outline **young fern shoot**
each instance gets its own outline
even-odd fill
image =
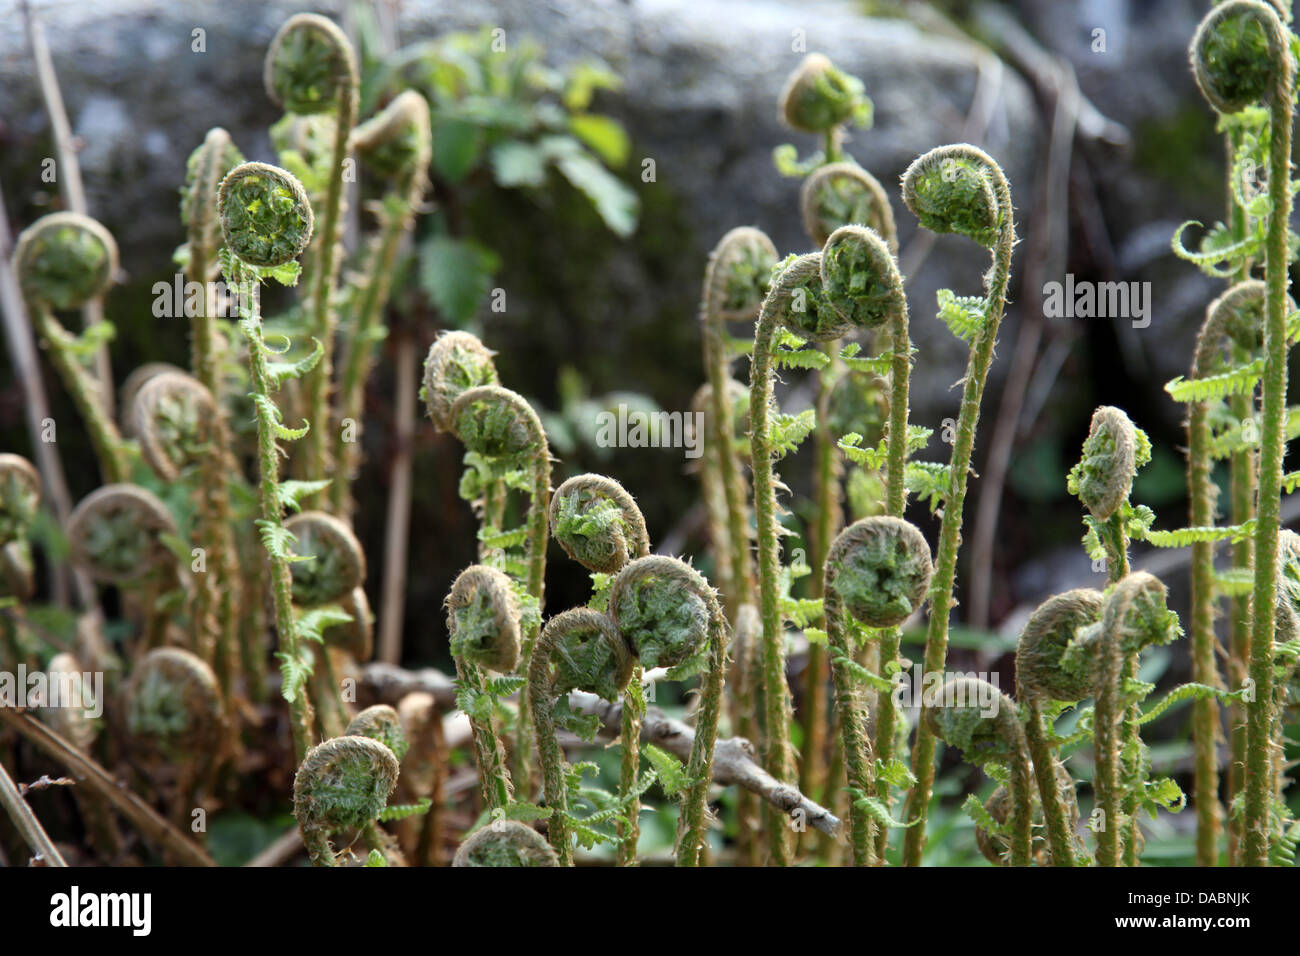
[[[503,572],[481,565],[472,565],[457,577],[446,599],[448,633],[458,675],[458,704],[470,718],[484,803],[489,810],[504,809],[512,800],[512,784],[503,744],[494,727],[496,696],[486,688],[481,668],[508,675],[520,661],[520,615],[512,583]]]
[[[989,155],[971,145],[954,145],[936,148],[915,160],[903,176],[903,200],[924,227],[938,233],[958,233],[991,250],[994,264],[985,279],[986,296],[975,300],[951,300],[965,312],[973,331],[950,465],[931,591],[931,607],[922,665],[923,675],[943,673],[946,660],[949,624],[961,537],[962,517],[981,402],[1006,301],[1012,254],[1016,239],[1010,190],[1001,168]],[[923,719],[918,727],[913,756],[913,772],[917,781],[908,798],[906,820],[917,822],[906,831],[903,862],[911,867],[920,865],[926,837],[926,823],[934,777],[934,738],[930,722]]]
[[[284,23],[271,41],[264,64],[264,82],[268,95],[287,112],[305,117],[329,113],[333,120],[333,141],[326,191],[308,277],[308,309],[310,334],[321,344],[320,360],[305,374],[306,414],[316,428],[307,433],[301,457],[304,479],[317,480],[334,473],[327,433],[335,331],[335,294],[342,253],[342,217],[349,146],[358,107],[359,77],[355,53],[345,34],[332,20],[315,14],[297,14]],[[313,505],[323,488],[309,494],[306,504]]]
[[[1249,676],[1255,685],[1256,701],[1248,710],[1245,748],[1242,863],[1251,866],[1266,866],[1271,839],[1272,779],[1271,745],[1275,716],[1273,684],[1280,505],[1284,448],[1288,353],[1286,296],[1289,279],[1288,225],[1293,201],[1291,186],[1292,117],[1295,95],[1294,39],[1271,4],[1250,0],[1232,0],[1215,7],[1202,21],[1191,44],[1190,57],[1197,83],[1210,105],[1221,114],[1230,114],[1259,103],[1269,109],[1268,221],[1265,245],[1265,284],[1264,359],[1256,524],[1254,534],[1253,622],[1249,658]]]
[[[708,819],[706,799],[710,783],[726,672],[728,629],[716,593],[704,578],[684,561],[666,556],[647,556],[631,561],[618,573],[610,587],[609,613],[625,643],[643,667],[668,667],[670,679],[682,679],[704,667],[693,743],[686,770],[689,782],[678,824],[676,856],[677,866],[699,867],[705,844]]]
[[[299,273],[297,258],[310,242],[314,225],[313,211],[301,184],[288,171],[260,163],[244,163],[232,170],[222,182],[218,195],[218,212],[223,236],[222,267],[227,281],[238,288],[241,330],[247,339],[251,381],[257,425],[260,517],[257,523],[267,553],[282,667],[282,693],[290,707],[295,752],[300,763],[312,745],[312,708],[305,689],[309,671],[302,652],[292,604],[290,564],[295,558],[290,549],[291,537],[282,525],[283,509],[312,486],[280,483],[278,440],[294,440],[309,432],[310,421],[299,429],[286,428],[271,394],[287,379],[303,375],[321,356],[320,342],[309,358],[296,364],[270,361],[274,353],[264,342],[260,311],[260,284],[266,275],[293,284]]]
[[[355,303],[336,404],[334,458],[339,476],[330,489],[334,514],[346,515],[351,510],[350,485],[358,466],[364,389],[373,359],[374,343],[383,334],[382,315],[389,298],[401,240],[412,230],[417,210],[427,186],[427,172],[432,146],[428,103],[418,92],[408,90],[398,95],[380,114],[355,129],[351,143],[392,184],[377,206],[380,232],[366,264],[364,281]]]
[[[854,866],[870,866],[878,862],[874,828],[887,829],[890,821],[887,803],[877,797],[872,750],[867,730],[867,717],[862,700],[864,688],[855,676],[856,667],[848,641],[845,613],[864,626],[874,628],[895,628],[923,605],[933,570],[929,548],[919,529],[899,517],[877,516],[862,519],[840,533],[832,544],[825,564],[825,620],[851,805],[850,822]]]
[[[552,534],[568,555],[596,575],[610,575],[619,571],[630,560],[650,555],[650,542],[643,515],[630,494],[617,481],[600,475],[586,474],[567,479],[556,491],[551,500],[550,522]],[[624,806],[623,819],[618,824],[617,862],[621,866],[636,865],[640,804],[636,789],[640,758],[640,732],[645,710],[639,661],[633,660],[628,692],[623,695],[620,734],[622,751],[619,790]],[[608,595],[597,593],[592,600],[593,607],[607,599]]]
[[[563,752],[556,737],[554,708],[558,698],[572,690],[587,691],[613,702],[624,692],[633,676],[635,660],[609,618],[604,614],[588,608],[576,608],[564,612],[549,620],[537,641],[530,665],[527,689],[528,705],[531,709],[542,770],[546,804],[549,809],[548,836],[562,867],[573,865],[573,850],[568,825],[568,784]]]
[[[71,334],[55,316],[55,310],[74,309],[102,296],[112,284],[119,267],[118,246],[109,232],[99,222],[77,213],[61,212],[42,217],[21,233],[14,248],[13,265],[36,330],[88,430],[104,480],[112,484],[130,480],[129,450],[100,393],[101,385],[86,364],[113,335],[113,326],[104,320],[89,327],[79,336]]]

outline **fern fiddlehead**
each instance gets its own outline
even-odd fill
[[[587,474],[573,477],[562,483],[552,497],[550,519],[552,534],[568,555],[590,571],[601,574],[616,574],[629,560],[650,555],[650,541],[644,518],[634,499],[618,482],[604,476]],[[621,798],[625,802],[624,817],[618,824],[617,860],[620,866],[635,865],[639,832],[640,799],[634,795],[640,760],[639,738],[644,705],[638,693],[623,696],[620,736],[622,751],[619,786]],[[629,657],[630,678],[620,683],[622,688],[642,678],[639,662]],[[603,696],[607,695],[589,687],[580,687]],[[564,643],[563,630],[558,640]]]
[[[232,170],[222,182],[218,194],[218,212],[224,243],[222,262],[224,276],[239,289],[241,330],[247,339],[251,381],[257,426],[260,517],[258,525],[267,554],[283,677],[282,692],[290,707],[296,759],[301,763],[312,744],[312,708],[305,689],[306,675],[292,604],[289,543],[282,522],[285,498],[279,475],[280,440],[300,438],[310,426],[295,431],[284,426],[271,394],[286,379],[302,373],[302,365],[271,364],[263,335],[260,310],[260,282],[267,273],[286,281],[297,281],[297,258],[310,242],[314,226],[313,211],[300,182],[285,170],[259,163],[244,163]]]
[[[1090,649],[1081,631],[1100,622],[1104,607],[1103,593],[1089,589],[1075,589],[1050,598],[1034,611],[1020,634],[1016,655],[1016,695],[1025,725],[1025,734],[1039,791],[1052,861],[1055,866],[1074,866],[1077,858],[1077,841],[1073,834],[1073,824],[1059,784],[1060,766],[1051,750],[1043,708],[1051,700],[1074,702],[1095,695],[1098,677],[1094,638]]]
[[[1279,520],[1287,375],[1286,292],[1288,281],[1288,223],[1292,206],[1290,171],[1295,74],[1290,35],[1271,5],[1253,0],[1231,0],[1214,8],[1202,21],[1190,46],[1191,63],[1199,88],[1213,108],[1224,115],[1261,102],[1270,109],[1268,193],[1270,207],[1265,244],[1265,277],[1264,366],[1256,525],[1254,537],[1255,568],[1249,674],[1257,693],[1255,704],[1247,709],[1245,749],[1242,863],[1255,866],[1266,865],[1270,838],[1271,773],[1270,746],[1274,716],[1273,671]]]
[[[874,628],[895,628],[923,605],[933,569],[928,545],[919,530],[899,517],[879,516],[862,519],[841,532],[831,544],[825,564],[825,620],[851,805],[850,819],[854,866],[875,865],[877,852],[872,825],[888,819],[886,804],[877,798],[865,708],[862,699],[863,689],[855,679],[845,620],[846,612],[861,624]]]
[[[309,309],[311,334],[321,345],[320,361],[305,374],[306,415],[316,428],[307,434],[302,457],[307,479],[320,479],[333,473],[327,430],[335,332],[335,293],[342,252],[342,216],[344,201],[344,182],[349,146],[358,107],[359,79],[355,53],[346,36],[332,20],[315,14],[297,14],[284,23],[271,41],[264,64],[264,83],[269,96],[289,113],[305,116],[331,114],[333,121],[333,140],[321,220],[309,271]]]
[[[1130,764],[1130,758],[1142,764],[1141,743],[1137,735],[1137,707],[1127,705],[1129,684],[1136,680],[1138,654],[1146,647],[1169,643],[1181,633],[1176,615],[1166,608],[1166,586],[1147,572],[1133,572],[1115,584],[1106,602],[1101,624],[1094,724],[1096,806],[1103,812],[1097,837],[1096,862],[1102,866],[1137,865],[1140,837],[1135,818],[1138,769]]]
[[[931,592],[932,600],[923,659],[923,674],[940,674],[944,669],[965,498],[980,407],[1006,300],[1012,255],[1016,239],[1010,190],[1002,170],[989,155],[970,145],[953,145],[934,149],[913,161],[903,178],[903,200],[923,227],[938,233],[954,233],[966,236],[992,252],[993,266],[985,278],[986,296],[980,301],[978,326],[973,335],[951,457],[948,488],[935,556],[935,572]],[[912,767],[917,780],[907,801],[907,820],[918,822],[907,830],[904,847],[904,863],[919,866],[924,846],[927,814],[934,780],[934,739],[927,722],[918,725]]]
[[[20,605],[31,598],[34,591],[33,569],[29,533],[41,502],[41,480],[36,468],[26,459],[13,453],[0,453],[0,598],[12,597]],[[5,662],[15,669],[21,658],[16,631],[7,620],[0,623],[0,635],[13,640],[13,646],[5,649],[11,659]]]
[[[1009,770],[1008,789],[1010,804],[1010,865],[1019,867],[1028,866],[1031,858],[1031,844],[1033,780],[1024,732],[1014,701],[991,684],[977,678],[949,676],[938,692],[941,704],[924,708],[922,715],[934,735],[961,750],[968,760],[979,765],[995,763]]]
[[[696,723],[696,734],[687,765],[689,784],[679,819],[676,855],[677,866],[699,866],[706,839],[707,812],[706,799],[711,777],[726,669],[728,634],[726,621],[715,592],[698,572],[679,559],[656,555],[633,559],[614,577],[609,594],[609,612],[622,638],[643,667],[668,667],[670,678],[677,679],[704,667]]]
[[[129,480],[129,456],[118,427],[107,410],[99,382],[83,363],[114,333],[109,322],[97,322],[78,337],[69,332],[55,316],[55,310],[73,309],[102,296],[113,283],[119,264],[118,248],[111,234],[99,222],[77,213],[61,212],[42,217],[21,233],[14,248],[13,265],[34,325],[63,384],[68,391],[87,428],[105,482],[118,483]]]
[[[501,571],[482,565],[471,565],[457,577],[446,599],[448,632],[458,675],[461,707],[470,717],[484,803],[491,810],[502,809],[511,801],[512,785],[502,743],[494,728],[494,701],[485,694],[480,668],[506,673],[513,671],[520,658],[520,628],[519,611],[510,579]]]
[[[327,737],[340,735],[349,717],[347,706],[341,696],[341,683],[337,677],[329,643],[323,628],[304,628],[308,615],[313,613],[338,627],[348,623],[337,619],[348,613],[339,606],[352,598],[364,581],[366,568],[364,551],[347,523],[325,512],[305,511],[284,521],[284,529],[294,543],[295,559],[290,565],[292,599],[296,607],[305,610],[295,615],[301,636],[319,634],[321,645],[318,649],[311,679],[320,721]]]
[[[366,736],[341,736],[324,741],[310,750],[297,771],[294,782],[294,814],[314,866],[337,866],[337,859],[330,843],[330,835],[339,831],[360,831],[374,824],[396,786],[399,770],[397,757],[384,743]]]
[[[476,831],[464,841],[457,851],[452,867],[556,867],[561,865],[554,849],[540,833],[519,821],[496,820]]]
[[[402,237],[411,231],[417,210],[427,185],[427,171],[432,147],[428,102],[420,94],[408,90],[398,95],[381,113],[353,130],[352,144],[392,185],[377,206],[380,233],[366,266],[367,274],[350,322],[337,403],[334,457],[339,476],[330,489],[334,513],[346,514],[351,506],[349,488],[358,465],[360,435],[365,383],[373,360],[374,342],[382,332],[382,314],[388,300]],[[343,426],[350,422],[357,429],[353,435]]]
[[[700,310],[710,402],[708,435],[726,503],[727,554],[719,556],[719,564],[727,567],[724,577],[736,592],[724,594],[730,616],[739,605],[753,600],[755,586],[745,482],[735,457],[731,453],[733,416],[729,400],[732,394],[730,368],[732,362],[726,324],[731,321],[754,321],[763,300],[771,272],[778,259],[777,250],[765,233],[752,227],[740,227],[725,234],[711,253],[705,275]]]
[[[562,866],[573,865],[573,852],[566,819],[568,803],[564,756],[556,735],[553,708],[558,697],[572,690],[588,691],[610,701],[617,701],[634,675],[635,661],[612,622],[606,615],[588,608],[574,608],[557,615],[548,621],[537,641],[530,664],[527,691],[541,763],[546,804],[549,809],[548,838]]]
[[[1210,305],[1198,338],[1189,378],[1197,380],[1220,373],[1242,351],[1257,352],[1262,329],[1265,285],[1260,281],[1239,282]],[[1195,801],[1197,812],[1197,863],[1204,867],[1217,863],[1222,811],[1220,804],[1217,744],[1221,735],[1218,702],[1211,697],[1194,702],[1194,730],[1196,754]],[[1199,541],[1192,543],[1191,610],[1191,633],[1194,682],[1219,688],[1223,686],[1216,661],[1214,541]],[[1208,527],[1215,524],[1217,491],[1213,478],[1211,403],[1197,400],[1190,405],[1187,419],[1189,516],[1190,527]],[[1228,660],[1237,687],[1244,676],[1234,656]]]

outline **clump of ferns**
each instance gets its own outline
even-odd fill
[[[1288,268],[1296,245],[1288,226],[1293,202],[1290,166],[1295,85],[1295,37],[1272,5],[1254,0],[1232,0],[1214,7],[1201,22],[1189,48],[1191,66],[1201,92],[1218,115],[1232,151],[1233,167],[1229,175],[1229,222],[1210,229],[1195,252],[1185,249],[1180,228],[1173,241],[1174,252],[1215,276],[1248,280],[1262,256],[1265,288],[1261,356],[1200,382],[1186,384],[1203,389],[1216,381],[1223,390],[1209,399],[1238,394],[1234,409],[1243,421],[1250,413],[1246,398],[1261,384],[1258,461],[1254,465],[1257,511],[1251,515],[1247,480],[1252,463],[1246,449],[1235,456],[1234,523],[1244,528],[1252,522],[1253,570],[1249,633],[1246,637],[1244,601],[1239,601],[1233,626],[1238,650],[1245,651],[1246,672],[1259,702],[1248,708],[1240,748],[1241,777],[1230,780],[1243,801],[1240,823],[1234,825],[1229,850],[1234,862],[1263,866],[1280,833],[1272,818],[1272,743],[1278,714],[1274,705],[1275,637],[1279,622],[1277,601],[1279,517],[1286,425],[1287,356],[1292,338],[1287,298]],[[1208,856],[1210,820],[1206,819],[1198,853]],[[1259,167],[1267,170],[1263,188],[1254,174]]]
[[[89,433],[103,479],[111,484],[130,480],[132,456],[100,392],[101,384],[89,366],[94,356],[114,335],[113,325],[103,320],[85,329],[78,337],[67,330],[56,316],[56,311],[74,309],[103,296],[115,279],[119,262],[117,245],[110,233],[98,222],[80,214],[61,212],[43,216],[20,234],[13,253],[13,264],[34,326]]]
[[[295,362],[280,361],[264,339],[260,307],[260,285],[268,277],[287,285],[295,285],[301,271],[297,258],[307,246],[315,229],[313,211],[300,182],[285,170],[260,163],[243,163],[232,170],[222,181],[218,195],[218,214],[224,240],[220,256],[225,281],[238,289],[240,328],[247,340],[250,382],[257,422],[260,518],[256,522],[267,554],[282,675],[282,694],[290,706],[295,754],[300,762],[313,743],[312,710],[306,687],[313,668],[309,653],[304,653],[304,630],[293,609],[291,563],[304,559],[292,551],[293,536],[283,525],[284,509],[301,507],[302,498],[325,491],[329,481],[280,481],[280,442],[300,439],[310,431],[310,421],[295,429],[285,425],[273,395],[285,382],[302,377],[321,359],[322,347],[319,340],[310,356]]]
[[[425,361],[421,393],[435,426],[455,435],[466,447],[466,471],[461,484],[461,496],[475,504],[480,517],[480,561],[504,571],[518,585],[516,597],[523,625],[519,662],[521,672],[526,673],[538,632],[543,601],[549,511],[551,498],[551,457],[547,437],[537,414],[523,397],[498,385],[492,354],[470,333],[455,332],[442,334],[431,346]],[[528,708],[521,708],[517,716],[515,759],[517,776],[530,781],[531,729]],[[527,495],[528,506],[522,527],[504,528],[510,490],[519,489]]]
[[[299,461],[303,478],[318,479],[333,472],[327,426],[335,337],[337,283],[343,252],[343,213],[350,144],[357,115],[360,82],[355,53],[345,34],[332,20],[315,14],[297,14],[284,23],[271,41],[265,61],[264,78],[267,94],[288,113],[314,124],[322,139],[329,143],[328,160],[319,167],[320,176],[308,175],[321,220],[308,253],[306,272],[308,330],[320,345],[319,360],[303,373],[305,415],[317,428],[307,434]]]
[[[565,480],[552,496],[550,521],[552,535],[569,556],[585,567],[592,575],[593,594],[588,607],[599,615],[606,610],[612,578],[628,561],[650,555],[650,541],[644,518],[633,497],[617,482],[602,475],[584,474]],[[630,672],[624,681],[620,670],[616,676],[626,690],[613,696],[622,698],[620,735],[621,753],[619,785],[620,816],[615,820],[618,832],[616,859],[620,866],[635,865],[639,830],[639,797],[650,784],[638,782],[640,763],[640,731],[646,708],[641,666],[636,658],[626,655]],[[590,641],[576,637],[582,626],[594,626],[591,620],[575,621],[573,635],[568,626],[558,628],[550,653],[567,655],[556,667],[555,695],[563,692],[558,686],[576,679],[567,648],[577,640],[589,653],[613,654],[619,667],[624,666],[619,649],[625,647],[616,633],[611,648],[586,648]],[[574,683],[572,688],[607,696],[611,685],[601,679],[595,687]],[[571,728],[581,734],[588,729],[576,720]],[[599,671],[601,666],[584,668],[589,673]]]
[[[970,347],[950,461],[947,466],[930,466],[915,470],[916,482],[943,503],[922,668],[925,675],[944,671],[966,492],[984,388],[1005,306],[1015,237],[1014,212],[1006,178],[996,161],[972,145],[950,145],[931,150],[914,161],[903,176],[903,200],[922,226],[934,232],[960,234],[990,250],[993,264],[984,278],[985,295],[960,297],[945,289],[938,293],[939,318]],[[917,780],[910,793],[905,816],[911,826],[906,832],[903,857],[906,865],[919,866],[924,847],[927,816],[934,776],[934,737],[924,718],[917,729],[912,768]]]

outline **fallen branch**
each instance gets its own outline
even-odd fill
[[[145,835],[174,856],[180,864],[193,866],[217,866],[208,854],[162,817],[133,792],[120,786],[102,766],[76,749],[61,736],[21,710],[0,706],[0,720],[8,724],[50,757],[66,766],[72,775],[89,790],[103,798],[128,819]]]
[[[0,802],[35,855],[34,859],[45,866],[66,867],[66,863],[23,798],[18,788],[2,765],[0,765]]]
[[[804,795],[796,788],[782,784],[760,767],[753,758],[753,745],[745,738],[731,737],[716,741],[712,781],[720,786],[737,785],[757,795],[791,817],[801,813],[804,822],[833,837],[838,835],[841,827],[839,818]],[[441,707],[455,708],[455,687],[450,677],[434,669],[408,670],[374,661],[363,668],[362,680],[381,701],[394,704],[407,693],[420,690],[432,694]],[[692,727],[668,716],[659,708],[649,707],[642,723],[641,740],[658,746],[685,761],[689,758],[695,735]],[[574,691],[567,696],[571,711],[595,715],[601,720],[603,733],[611,738],[618,735],[621,725],[621,704],[610,703],[592,694]]]

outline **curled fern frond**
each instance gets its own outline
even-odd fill
[[[824,133],[851,121],[863,125],[869,124],[872,111],[871,102],[866,96],[862,81],[837,69],[827,57],[819,53],[810,53],[787,79],[779,98],[780,118],[793,129],[813,133]]]
[[[404,758],[409,749],[410,745],[397,711],[389,705],[379,704],[367,708],[358,713],[347,726],[344,732],[345,736],[356,736],[365,737],[379,741],[389,748],[399,762]]]
[[[196,379],[184,373],[163,371],[153,376],[137,391],[128,411],[132,434],[139,442],[143,459],[163,481],[175,481],[185,468],[198,464],[205,454],[218,452],[208,445],[214,438],[217,410],[212,394]]]
[[[511,581],[503,572],[483,565],[472,565],[457,577],[445,601],[452,653],[473,663],[503,673],[511,672],[518,661],[520,650],[520,630],[519,609]]]
[[[341,29],[328,18],[313,14],[297,14],[284,23],[271,41],[264,63],[264,83],[268,95],[288,112],[303,115],[311,115],[336,109],[344,97],[350,103],[355,103],[359,83],[356,57],[351,44]]]
[[[966,343],[971,343],[985,325],[988,302],[984,297],[958,296],[949,289],[941,289],[937,291],[938,317],[947,326],[954,336]]]
[[[709,646],[713,592],[703,577],[685,562],[672,557],[654,555],[630,561],[611,582],[608,607],[618,629],[629,649],[646,668],[660,667],[677,668],[688,662],[702,660]]]
[[[1230,114],[1279,96],[1294,68],[1287,31],[1273,6],[1256,0],[1231,0],[1215,7],[1200,23],[1189,49],[1189,56],[1197,84],[1207,101],[1220,113]]]
[[[955,233],[967,236],[986,248],[993,248],[998,241],[1003,221],[1011,215],[1011,209],[1001,209],[999,197],[1006,189],[1000,169],[994,160],[981,150],[971,145],[957,144],[934,149],[915,159],[903,175],[903,200],[924,227],[938,233]]]
[[[365,556],[359,541],[346,523],[324,512],[306,511],[286,519],[283,527],[295,540],[295,553],[300,559],[291,564],[293,601],[300,607],[313,607],[342,600],[360,586],[365,576]]]
[[[584,474],[565,480],[552,496],[550,507],[550,531],[568,556],[589,570],[609,574],[616,573],[628,560],[649,554],[649,537],[641,511],[630,494],[617,481],[600,475]]]
[[[631,679],[636,660],[610,618],[589,608],[574,608],[555,616],[547,622],[534,649],[533,668],[540,668],[538,673],[546,687],[538,687],[552,699],[573,690],[592,693],[612,702],[617,701]]]
[[[719,241],[710,255],[704,282],[700,317],[703,322],[753,321],[770,285],[772,271],[780,258],[775,246],[765,233],[753,227],[738,227],[727,232]]]
[[[211,668],[195,654],[180,648],[159,648],[149,652],[135,667],[126,691],[126,724],[133,738],[158,755],[170,759],[204,759],[213,752],[220,738],[223,718],[221,690]]]
[[[901,624],[924,603],[933,569],[929,547],[919,529],[899,517],[873,516],[859,520],[838,535],[829,548],[826,564],[826,587],[834,589],[851,615],[858,621],[871,627],[891,627]]]
[[[499,380],[493,361],[494,352],[486,348],[478,338],[470,333],[461,330],[442,333],[432,344],[424,362],[422,392],[431,420],[440,431],[450,431],[453,426],[451,411],[456,401],[465,391],[480,386],[498,384]]]
[[[834,162],[821,166],[805,179],[800,192],[800,209],[806,231],[816,245],[824,246],[829,236],[842,226],[857,224],[870,228],[884,239],[892,255],[897,253],[897,229],[892,208],[884,189],[875,177],[854,162]]]
[[[418,185],[423,188],[432,149],[429,106],[424,96],[413,90],[405,90],[397,95],[382,111],[353,130],[350,143],[366,158],[367,164],[385,177],[407,185],[398,187],[404,190]]]
[[[1074,589],[1048,599],[1035,610],[1026,623],[1019,638],[1016,655],[1017,696],[1022,702],[1032,697],[1073,702],[1093,695],[1096,687],[1098,662],[1095,653],[1079,652],[1087,642],[1086,630],[1102,621],[1105,599],[1101,592],[1090,589]]]
[[[376,820],[396,786],[399,770],[397,758],[385,744],[368,737],[340,736],[323,742],[307,752],[294,780],[294,814],[314,864],[318,866],[331,866],[335,864],[333,853],[329,846],[329,835],[337,831],[359,829]]]
[[[69,516],[66,532],[75,562],[98,580],[114,584],[129,584],[174,567],[177,559],[165,539],[177,535],[177,526],[166,506],[151,492],[142,487],[129,484],[112,484],[101,487],[82,500]]]
[[[1070,493],[1076,495],[1095,518],[1102,520],[1109,519],[1129,497],[1136,472],[1145,462],[1140,460],[1140,443],[1135,426],[1123,411],[1112,406],[1101,406],[1094,412],[1088,437],[1084,442],[1081,460],[1071,469],[1067,483]],[[1149,445],[1145,454],[1149,460]]]
[[[234,168],[221,183],[218,194],[218,212],[225,246],[242,262],[261,268],[281,266],[297,258],[311,242],[314,226],[313,210],[300,181],[287,171],[264,163],[245,163]]]
[[[907,304],[902,279],[891,251],[884,239],[872,229],[857,225],[846,225],[837,229],[827,238],[821,254],[820,268],[824,294],[830,305],[852,326],[861,330],[896,324],[906,313]]]
[[[829,341],[842,337],[852,326],[824,297],[821,267],[821,252],[789,257],[776,267],[771,285],[760,311],[760,324],[765,314],[799,337],[816,342]]]
[[[40,477],[34,466],[26,459],[16,454],[0,453],[0,546],[26,538],[29,529],[36,516],[41,498],[41,486]]]
[[[1257,280],[1247,280],[1234,285],[1209,305],[1205,321],[1198,334],[1196,349],[1190,376],[1197,380],[1231,371],[1231,363],[1224,360],[1232,355],[1234,348],[1243,350],[1250,354],[1258,354],[1262,348],[1266,287],[1264,282]],[[1288,312],[1295,308],[1291,303]]]
[[[60,212],[43,216],[21,233],[14,248],[13,263],[26,300],[59,310],[76,308],[107,291],[118,271],[119,259],[117,244],[106,228],[87,216],[69,212]]]
[[[452,867],[556,867],[560,865],[555,851],[545,838],[530,826],[514,820],[496,820],[475,832],[458,848]]]
[[[524,398],[512,391],[492,384],[468,389],[457,398],[450,411],[453,431],[467,448],[487,458],[510,464],[518,465],[549,453],[544,430],[534,410]]]

